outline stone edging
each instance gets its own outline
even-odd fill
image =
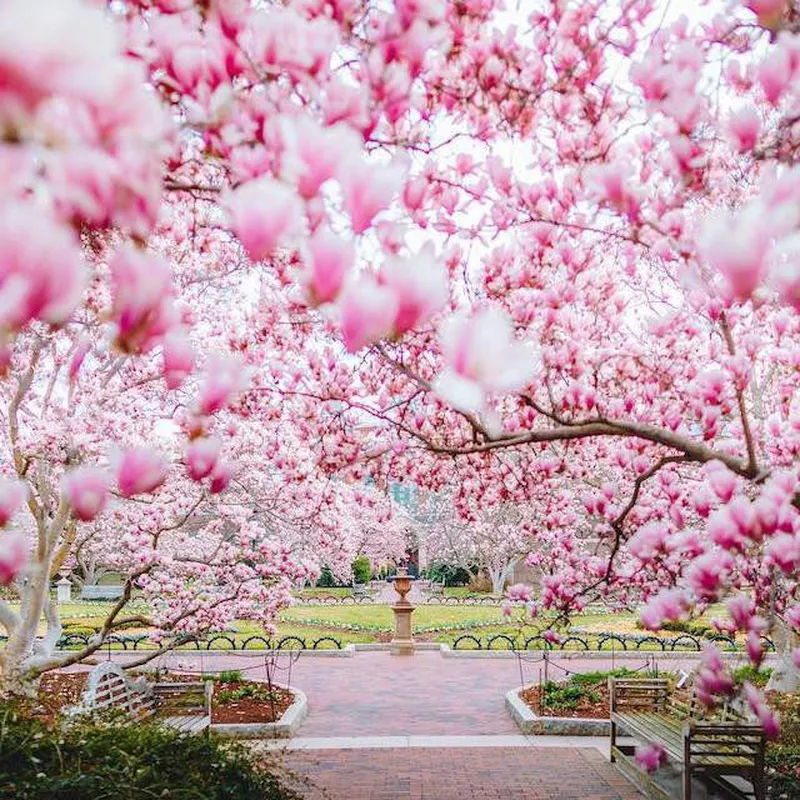
[[[519,696],[521,689],[517,688],[505,693],[505,706],[523,734],[544,735],[595,736],[608,735],[610,731],[610,721],[602,719],[582,718],[550,717],[536,715]]]
[[[297,730],[308,714],[308,702],[305,693],[296,688],[282,687],[294,693],[294,702],[286,710],[278,722],[270,723],[214,723],[210,724],[210,730],[225,737],[246,739],[263,738],[275,739],[291,737]]]

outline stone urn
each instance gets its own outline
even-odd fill
[[[394,636],[391,642],[391,652],[395,655],[414,655],[414,642],[412,634],[411,616],[415,608],[409,601],[406,596],[410,590],[414,578],[408,575],[405,568],[399,568],[393,582],[394,588],[400,598],[391,607],[393,611],[395,623]]]

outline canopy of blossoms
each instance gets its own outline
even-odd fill
[[[0,621],[11,636],[2,657],[6,676],[52,663],[51,643],[34,640],[39,617],[49,614],[46,586],[87,524],[97,526],[110,551],[128,553],[131,591],[158,580],[169,586],[168,626],[211,612],[185,607],[193,579],[208,587],[209,606],[220,599],[215,557],[242,565],[241,596],[218,604],[231,612],[314,571],[302,541],[356,540],[338,522],[356,505],[384,502],[357,487],[403,480],[435,493],[446,489],[462,517],[515,503],[530,520],[527,553],[543,573],[541,605],[567,613],[594,601],[644,607],[643,621],[652,628],[725,600],[729,613],[719,626],[749,635],[753,661],[760,661],[759,634],[773,632],[790,653],[800,618],[797,594],[800,306],[800,10],[794,0],[707,0],[681,13],[660,0],[533,0],[516,13],[497,0],[203,0],[41,0],[0,0],[0,308],[5,482],[0,493],[0,580],[21,586],[22,612],[0,605]],[[209,538],[194,576],[174,555],[189,534]],[[266,521],[273,502],[292,512],[283,539]],[[103,521],[106,514],[125,514],[127,534]],[[720,677],[711,696],[731,689]]]

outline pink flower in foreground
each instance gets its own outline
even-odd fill
[[[490,306],[470,316],[458,316],[450,319],[441,327],[441,339],[446,368],[435,382],[435,389],[439,396],[455,408],[462,411],[476,411],[482,407],[487,393],[512,391],[522,388],[532,377],[536,367],[533,354],[528,347],[515,341],[509,318],[500,310]]]
[[[67,321],[80,300],[85,281],[85,265],[75,238],[69,230],[60,226],[46,212],[30,203],[16,202],[3,204],[0,211],[0,326],[13,330],[18,330],[35,318],[51,324],[61,324]]]
[[[120,493],[124,497],[130,497],[137,494],[152,492],[164,482],[168,469],[167,461],[162,454],[148,448],[133,448],[118,453],[114,459],[116,468],[117,483]]]
[[[86,522],[93,520],[98,516],[106,505],[111,479],[106,471],[96,467],[83,467],[71,471],[65,475],[62,481],[62,489],[70,505],[75,516],[80,520]]]
[[[778,715],[767,705],[766,701],[756,687],[749,683],[745,683],[744,688],[745,696],[752,711],[759,720],[763,728],[766,738],[771,741],[777,740],[780,734],[780,720]]]
[[[688,617],[689,604],[684,594],[678,590],[665,590],[648,601],[640,615],[641,625],[650,630],[659,630],[665,621],[677,621]]]
[[[401,188],[403,175],[400,167],[396,164],[382,165],[359,158],[348,158],[342,165],[338,175],[342,188],[344,207],[350,217],[353,229],[356,234],[364,233],[370,226],[377,213],[389,207],[394,197]]]
[[[392,325],[397,313],[397,299],[388,288],[380,286],[371,276],[366,276],[357,281],[352,281],[344,290],[339,302],[342,335],[349,353],[356,352],[363,347],[389,335],[392,331]]]
[[[183,331],[174,330],[165,337],[163,343],[163,373],[166,384],[169,389],[178,389],[194,369],[195,353],[188,336]]]
[[[760,24],[769,29],[775,29],[778,25],[788,5],[788,0],[743,0],[744,5],[757,15]]]
[[[216,412],[228,405],[236,394],[244,388],[245,382],[243,367],[240,360],[232,356],[212,356],[207,360],[205,381],[200,390],[198,404],[200,414],[207,416]]]
[[[17,512],[27,497],[27,487],[22,481],[0,478],[0,527],[4,527]]]
[[[730,501],[736,488],[737,482],[737,478],[735,474],[720,462],[714,461],[709,464],[706,471],[708,481],[716,495],[722,502],[726,503]]]
[[[176,316],[171,297],[172,275],[169,265],[159,256],[131,247],[119,250],[111,264],[114,301],[111,313],[117,327],[116,343],[126,353],[145,353],[175,324]]]
[[[748,106],[737,111],[729,118],[727,128],[729,137],[733,145],[741,154],[753,150],[758,140],[761,128],[761,119],[754,108]]]
[[[765,218],[765,210],[754,204],[737,215],[721,214],[707,223],[700,245],[700,251],[703,258],[725,278],[733,295],[741,299],[749,298],[762,280],[765,269],[765,260],[769,249],[771,232]]]
[[[393,332],[397,335],[401,335],[423,323],[446,303],[448,294],[447,271],[428,248],[424,248],[421,252],[408,258],[394,257],[387,260],[380,271],[380,282],[392,291],[397,301],[397,310],[393,324]]]
[[[8,532],[0,535],[0,586],[6,586],[12,583],[27,563],[29,556],[28,543],[22,534],[14,532]]]
[[[231,466],[227,463],[220,460],[216,464],[211,474],[210,493],[217,494],[227,489],[232,479],[233,473]]]
[[[322,226],[309,239],[310,258],[304,280],[307,287],[313,304],[317,305],[335,300],[344,285],[345,279],[355,259],[355,251],[353,243],[335,234],[329,228]]]
[[[102,92],[113,69],[118,41],[115,29],[100,9],[80,0],[42,0],[35,4],[26,0],[7,0],[3,4],[3,23],[0,27],[0,85],[4,94],[11,96],[16,102],[7,105],[33,106],[48,95],[63,92],[85,97]]]
[[[288,242],[302,229],[304,211],[302,202],[292,188],[270,177],[261,177],[237,188],[229,195],[227,203],[232,229],[241,242],[252,261],[260,261],[271,255],[275,248]]]
[[[202,437],[194,440],[188,445],[186,460],[188,473],[192,480],[200,481],[211,473],[217,462],[221,447],[221,442],[217,438]]]
[[[648,744],[635,747],[635,759],[641,768],[647,772],[654,772],[667,761],[667,754],[663,747],[657,744]]]

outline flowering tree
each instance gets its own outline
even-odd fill
[[[501,595],[515,568],[530,551],[536,525],[524,517],[524,506],[512,504],[490,506],[482,512],[476,510],[468,520],[454,512],[451,500],[447,497],[442,504],[446,513],[429,520],[424,533],[426,550],[435,554],[437,560],[458,566],[476,576],[482,573],[486,575],[491,583],[493,595]]]
[[[543,604],[566,611],[596,598],[646,604],[645,621],[653,626],[730,597],[729,627],[748,633],[756,662],[759,632],[797,629],[798,497],[798,137],[800,10],[791,0],[712,1],[682,18],[657,0],[536,1],[519,19],[492,0],[447,2],[332,0],[103,3],[5,0],[0,46],[0,121],[4,190],[0,229],[2,319],[9,454],[6,486],[3,523],[27,500],[38,538],[32,551],[12,532],[1,536],[4,583],[20,575],[38,598],[69,530],[97,515],[111,483],[127,503],[160,488],[169,468],[151,449],[140,449],[164,416],[181,427],[169,441],[198,492],[224,489],[233,473],[225,458],[228,418],[282,425],[320,481],[405,480],[431,491],[449,490],[463,516],[477,505],[528,504],[542,525],[531,538],[531,550],[546,556]],[[101,377],[102,405],[69,389],[86,378],[81,362]],[[57,428],[47,415],[22,409],[34,396],[38,409],[61,409]],[[711,664],[711,689],[729,690]],[[189,495],[175,491],[177,521]],[[120,451],[108,462],[108,443],[118,441]]]

